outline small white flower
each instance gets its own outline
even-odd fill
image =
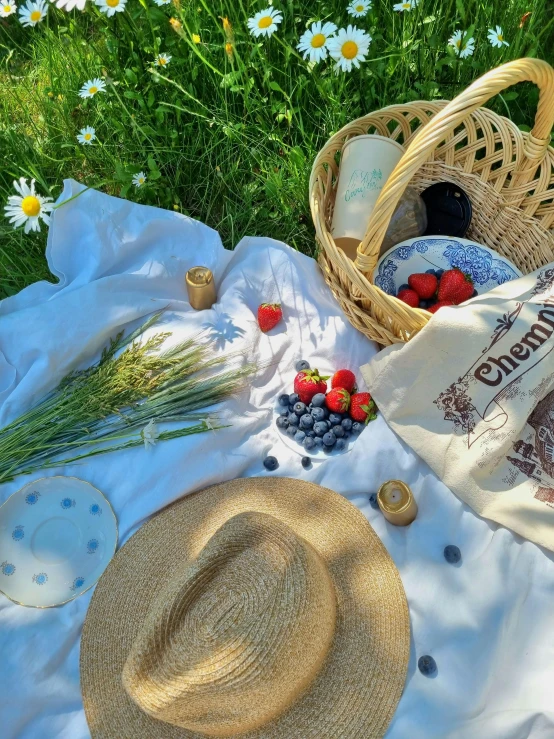
[[[57,8],[62,9],[68,12],[76,8],[82,11],[84,11],[87,0],[51,0],[55,4]]]
[[[16,12],[17,8],[16,4],[10,0],[6,0],[0,4],[0,17],[7,17]]]
[[[475,41],[473,37],[465,40],[465,33],[458,29],[447,42],[456,49],[460,58],[465,58],[473,55],[475,48]]]
[[[303,55],[305,59],[309,59],[310,62],[318,62],[324,59],[328,55],[327,43],[329,39],[337,30],[337,26],[330,22],[323,23],[319,21],[312,24],[311,28],[306,30],[301,37],[297,48]]]
[[[89,126],[84,128],[83,128],[77,136],[77,140],[82,144],[90,144],[96,139],[95,130],[93,127]]]
[[[162,6],[171,3],[172,0],[154,0],[154,1],[157,6]]]
[[[348,14],[355,17],[361,17],[365,16],[372,6],[371,0],[352,0],[350,4],[347,8]]]
[[[247,26],[254,37],[258,37],[262,35],[271,36],[277,29],[282,20],[282,13],[270,7],[255,14],[253,18],[248,19]]]
[[[340,29],[335,37],[329,39],[328,48],[330,56],[336,61],[335,72],[341,71],[351,71],[353,66],[360,67],[360,62],[365,60],[371,41],[371,36],[363,31],[352,26],[348,25],[347,29]]]
[[[167,66],[170,62],[172,58],[172,56],[166,53],[162,53],[158,54],[155,60],[155,64],[162,67]]]
[[[504,38],[503,32],[501,27],[497,25],[495,29],[488,29],[488,39],[492,46],[495,47],[509,46],[509,44]]]
[[[105,82],[99,78],[94,78],[96,79],[90,80],[83,85],[78,95],[83,98],[89,98],[93,97],[99,92],[105,92],[106,88]]]
[[[48,214],[53,208],[52,198],[38,195],[35,191],[35,179],[31,180],[30,188],[27,184],[26,178],[21,177],[19,182],[14,181],[14,186],[19,195],[13,195],[8,197],[8,205],[4,207],[6,217],[10,219],[9,222],[13,224],[15,229],[25,224],[25,233],[29,233],[29,231],[41,231],[40,226],[39,219],[42,219],[45,224],[49,226],[50,218]]]
[[[160,435],[157,426],[152,418],[141,432],[144,443],[146,450],[150,447],[155,445]]]
[[[395,3],[392,9],[397,12],[408,12],[416,8],[420,0],[403,0],[403,2]]]
[[[35,26],[47,16],[48,8],[43,0],[28,0],[27,4],[19,8],[19,19],[22,25],[27,26]]]
[[[116,12],[124,12],[127,0],[95,0],[96,4],[103,13],[107,14],[108,17],[112,17]]]
[[[139,188],[145,184],[147,178],[146,177],[145,173],[142,171],[132,176],[132,183],[138,188]]]

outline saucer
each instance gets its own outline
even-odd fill
[[[424,236],[409,239],[397,245],[381,256],[376,267],[374,284],[388,294],[396,296],[400,286],[408,283],[408,277],[415,273],[423,273],[430,269],[439,269],[448,270],[456,267],[471,276],[475,288],[480,295],[510,280],[517,279],[523,275],[511,262],[496,252],[484,246],[460,237]]]
[[[95,584],[114,555],[118,539],[117,523],[112,507],[103,494],[87,482],[71,477],[55,476],[30,482],[9,498],[0,508],[0,591],[13,601],[21,605],[44,608],[63,604],[79,596]]]

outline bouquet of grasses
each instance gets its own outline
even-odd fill
[[[103,351],[100,360],[86,369],[70,373],[61,382],[58,387],[37,405],[0,430],[0,483],[7,482],[16,476],[77,461],[96,455],[142,445],[149,446],[161,441],[204,432],[223,427],[215,417],[198,412],[222,401],[241,389],[256,367],[250,364],[230,369],[217,370],[231,357],[215,356],[209,343],[202,340],[202,335],[191,337],[166,350],[161,347],[172,333],[160,332],[143,341],[138,337],[155,323],[162,313],[157,313],[125,338],[122,331]],[[164,431],[158,431],[158,424],[177,422],[187,424]]]

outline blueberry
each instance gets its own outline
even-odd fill
[[[447,545],[444,550],[444,556],[447,562],[451,564],[457,564],[461,559],[461,554],[460,550],[457,546],[453,545]]]
[[[434,271],[437,278],[437,279],[441,279],[439,278],[442,277],[442,276],[445,270],[443,269],[438,269]]]
[[[435,269],[433,268],[426,270],[425,274],[431,274],[435,275]]]
[[[288,394],[283,394],[279,396],[278,401],[280,405],[284,406],[288,406],[290,402]]]
[[[312,416],[308,413],[306,413],[300,417],[300,428],[306,430],[312,428],[314,424],[314,420]]]
[[[278,464],[278,460],[273,456],[268,456],[264,459],[263,464],[266,469],[270,471],[276,470],[279,465]]]
[[[336,438],[343,438],[345,433],[343,427],[339,424],[334,426],[331,429],[332,433],[334,434]]]
[[[330,447],[334,446],[336,442],[336,438],[334,434],[330,432],[325,433],[323,437],[323,442],[324,446],[326,446]]]
[[[429,301],[427,300],[420,300],[419,303],[419,307],[423,309],[427,309],[429,306]]]
[[[471,297],[472,297],[472,298],[477,296],[478,294],[477,290],[475,288],[474,290]]]
[[[329,415],[329,420],[332,426],[336,425],[341,423],[342,419],[341,415],[337,413],[331,412]]]
[[[299,422],[299,417],[294,413],[290,413],[288,417],[289,425],[294,426],[298,426]]]
[[[351,432],[349,431],[344,431],[344,436],[343,438],[347,439],[351,436]]]
[[[327,423],[324,421],[320,422],[316,422],[314,425],[313,429],[316,435],[316,436],[321,437],[325,434],[326,434],[328,430]]]
[[[434,675],[437,671],[437,666],[434,658],[428,655],[426,655],[419,658],[418,663],[418,667],[421,673],[425,676],[430,676]]]
[[[323,442],[321,437],[317,436],[314,439],[315,448],[317,449],[322,447],[323,446]]]
[[[311,458],[307,456],[303,456],[301,462],[304,469],[309,469],[312,465]]]
[[[316,436],[314,431],[312,430],[314,429],[309,429],[311,430],[306,431],[306,436],[312,438],[312,440]]]
[[[398,287],[398,292],[405,289],[411,289],[409,285],[410,284],[403,283],[405,284],[400,285],[399,289]]]
[[[285,430],[288,428],[289,424],[288,418],[285,418],[281,416],[279,416],[276,420],[276,424],[279,429]]]
[[[294,412],[299,416],[301,416],[305,414],[307,409],[305,404],[301,402],[297,402],[294,406]]]
[[[352,425],[352,432],[356,434],[359,434],[364,429],[364,425],[362,423],[358,422],[354,422]]]
[[[323,448],[323,451],[327,454],[331,454],[334,449],[334,446],[327,446],[324,444],[322,448]]]
[[[289,395],[289,403],[294,406],[299,400],[299,398],[298,394],[294,393],[293,393]]]
[[[305,432],[301,430],[299,430],[295,433],[294,439],[297,443],[301,444],[303,443],[306,436]]]
[[[346,439],[342,438],[337,439],[337,440],[334,448],[339,451],[343,451],[347,447],[347,443]]]
[[[295,370],[298,372],[305,370],[310,369],[310,363],[305,360],[299,360],[295,365]]]
[[[294,437],[298,430],[295,426],[289,425],[285,432],[286,434],[292,438],[293,437]]]
[[[323,407],[325,404],[325,394],[323,393],[318,393],[314,395],[312,399],[312,403],[314,407]]]
[[[282,410],[279,415],[283,417],[287,418],[289,414],[289,410],[286,408]]]
[[[325,419],[325,414],[323,408],[318,407],[314,407],[311,411],[311,415],[315,423],[316,422],[321,421]]]
[[[376,509],[378,511],[379,507],[377,500],[377,495],[376,493],[372,493],[369,497],[369,502],[372,508]]]
[[[353,426],[352,420],[349,418],[345,418],[341,421],[341,425],[345,431],[346,432],[350,431],[352,428],[352,424]]]
[[[315,444],[313,439],[309,437],[305,437],[303,445],[307,452],[308,451],[312,450],[314,448]]]

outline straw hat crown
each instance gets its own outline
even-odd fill
[[[166,587],[160,591],[134,641],[123,670],[123,686],[132,700],[152,717],[207,736],[228,737],[262,727],[282,714],[310,685],[319,672],[333,643],[336,623],[336,593],[325,562],[312,546],[283,522],[265,513],[249,511],[233,516],[214,533],[195,560],[175,564]]]

